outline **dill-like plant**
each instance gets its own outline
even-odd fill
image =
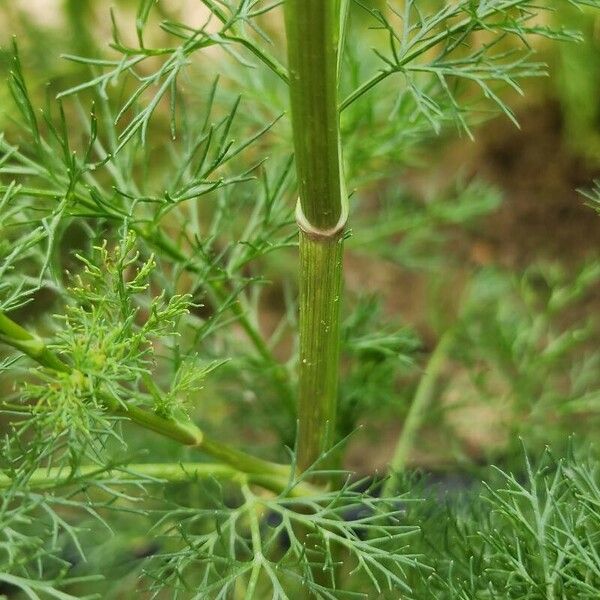
[[[564,459],[557,459],[548,449],[535,461],[526,456],[524,476],[518,477],[496,468],[491,475],[494,485],[472,490],[464,496],[462,506],[450,508],[439,502],[426,501],[418,505],[422,532],[414,544],[415,549],[427,554],[434,569],[433,574],[425,572],[413,578],[414,597],[439,599],[496,598],[538,600],[557,598],[591,599],[597,596],[600,585],[597,546],[600,533],[597,504],[599,491],[597,461],[571,448]]]
[[[81,37],[82,55],[64,57],[89,70],[90,76],[58,91],[40,112],[14,45],[9,83],[16,121],[0,139],[0,340],[8,350],[0,364],[3,390],[2,409],[8,424],[1,455],[0,570],[1,593],[30,598],[148,597],[208,599],[415,597],[483,598],[513,585],[509,564],[495,558],[493,544],[506,544],[497,552],[518,553],[522,542],[481,533],[487,554],[498,561],[467,580],[447,578],[419,543],[418,513],[394,476],[385,483],[354,479],[342,470],[345,437],[371,408],[380,389],[391,397],[397,371],[414,365],[419,340],[406,327],[374,327],[373,303],[363,302],[342,322],[342,266],[349,214],[356,209],[347,192],[390,174],[417,144],[453,125],[470,135],[475,124],[497,109],[515,121],[506,99],[523,78],[545,75],[545,67],[531,56],[534,37],[577,42],[579,33],[545,24],[554,2],[526,0],[405,1],[378,8],[365,0],[203,0],[202,22],[173,17],[167,1],[139,0],[134,21],[125,23],[113,12],[111,51],[103,59],[87,53],[95,40]],[[596,584],[580,571],[595,560],[594,545],[568,524],[575,515],[556,513],[551,531],[537,529],[526,539],[544,550],[530,579],[541,578],[548,598],[558,597],[557,578],[584,591]],[[368,245],[397,231],[472,219],[497,205],[495,192],[473,183],[447,211],[405,214],[356,233],[356,243]],[[417,389],[392,467],[400,472],[431,395],[436,363],[459,337],[454,325],[443,336]],[[287,283],[282,288],[285,310],[274,324],[260,320],[270,275],[289,281],[297,270],[299,291]],[[520,514],[511,490],[490,495],[509,520]],[[339,399],[341,352],[349,366]],[[75,3],[70,2],[70,23],[84,22]],[[571,0],[568,5],[598,7],[597,0]],[[531,505],[541,528],[545,518],[536,502]],[[516,486],[525,502],[536,494]],[[563,554],[548,546],[567,540]]]

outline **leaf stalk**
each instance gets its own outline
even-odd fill
[[[104,483],[108,479],[112,482],[121,482],[125,485],[129,483],[144,483],[148,480],[165,481],[171,483],[179,483],[205,479],[216,479],[222,481],[230,481],[246,485],[254,484],[277,493],[288,491],[289,497],[300,497],[316,493],[314,488],[305,482],[292,487],[288,476],[253,473],[245,473],[231,466],[219,463],[180,462],[182,463],[148,463],[128,464],[126,468],[112,467],[107,468],[92,464],[79,466],[75,472],[61,467],[44,467],[33,470],[27,477],[27,484],[30,488],[41,490],[76,485],[81,482],[87,484],[95,478]],[[14,484],[14,480],[8,475],[0,473],[0,489],[6,489]]]
[[[390,476],[384,487],[383,495],[393,495],[399,474],[404,472],[410,452],[414,446],[415,441],[425,419],[435,393],[440,374],[447,360],[450,347],[454,343],[455,331],[452,327],[444,333],[430,356],[424,372],[420,380],[412,403],[406,418],[390,464]]]
[[[153,431],[187,446],[195,447],[244,473],[268,476],[289,477],[290,472],[288,466],[267,461],[236,449],[210,438],[195,424],[161,416],[137,406],[121,402],[105,393],[99,399],[106,410],[116,416],[125,418],[146,429]],[[0,311],[0,341],[17,349],[47,368],[59,372],[70,373],[71,367],[47,347],[43,339],[29,332]]]

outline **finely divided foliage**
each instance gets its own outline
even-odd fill
[[[583,457],[570,454],[566,460],[557,460],[547,450],[536,465],[525,459],[525,478],[517,478],[497,469],[494,486],[472,495],[470,508],[451,512],[437,504],[422,502],[420,520],[424,533],[412,547],[427,553],[436,566],[436,573],[416,580],[413,597],[443,599],[501,598],[530,600],[557,598],[591,599],[597,597],[600,580],[598,545],[600,535],[598,505],[598,468]]]
[[[406,327],[369,329],[376,313],[372,299],[360,302],[339,331],[335,323],[316,334],[316,347],[342,347],[348,375],[335,423],[321,423],[323,452],[314,465],[298,464],[315,449],[294,446],[300,365],[307,363],[294,336],[297,304],[293,290],[284,289],[286,311],[267,336],[259,321],[259,302],[270,272],[266,256],[284,256],[296,244],[293,142],[305,135],[285,117],[288,87],[309,94],[287,69],[279,19],[300,0],[203,0],[207,21],[196,26],[170,17],[167,2],[139,0],[133,44],[128,26],[114,13],[111,57],[66,56],[88,72],[39,111],[37,95],[29,90],[15,43],[9,85],[19,124],[0,138],[0,327],[3,418],[8,422],[0,459],[0,593],[19,592],[28,599],[114,597],[124,592],[112,576],[110,559],[99,560],[92,548],[103,545],[90,530],[116,540],[121,527],[156,544],[122,576],[134,575],[141,592],[157,598],[496,598],[592,598],[598,587],[598,492],[594,468],[570,464],[530,473],[526,486],[507,476],[507,489],[486,495],[496,514],[485,532],[460,523],[449,538],[466,551],[453,562],[435,554],[415,525],[421,515],[396,476],[382,488],[380,482],[356,481],[336,468],[345,438],[379,398],[394,404],[394,377],[415,365],[418,340]],[[339,77],[323,83],[333,89],[334,114],[340,114],[344,167],[351,185],[375,178],[401,161],[410,148],[453,121],[466,132],[493,107],[515,119],[502,93],[508,87],[518,91],[521,78],[545,74],[545,66],[531,58],[530,40],[536,35],[561,41],[578,40],[578,33],[547,25],[546,17],[557,3],[526,0],[404,1],[377,8],[365,0],[335,3],[334,25]],[[454,213],[400,216],[397,226],[356,235],[356,243],[367,245],[405,227],[424,231],[440,222],[465,222],[498,204],[494,191],[476,187],[463,193]],[[255,427],[272,445],[248,453],[222,440],[239,438],[237,426]],[[416,387],[414,428],[431,397],[431,376]],[[304,222],[312,260],[318,261],[324,230]],[[456,324],[444,348],[482,334]],[[332,281],[340,277],[342,231],[334,241]],[[528,345],[513,361],[536,360],[537,351]],[[400,442],[398,470],[414,430]],[[570,0],[575,7],[599,7],[597,0]],[[526,564],[523,548],[529,547],[536,564]],[[598,279],[592,268],[581,279]]]

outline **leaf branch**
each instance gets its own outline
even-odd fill
[[[116,416],[125,418],[146,429],[153,431],[187,446],[194,447],[243,473],[276,478],[278,491],[285,489],[289,481],[290,469],[287,465],[283,465],[264,460],[221,443],[209,437],[197,426],[191,422],[185,422],[171,418],[165,418],[131,404],[121,402],[107,394],[102,394],[99,399],[105,410]],[[72,368],[46,346],[42,339],[23,328],[2,312],[0,312],[0,341],[17,349],[48,369],[70,374]]]
[[[452,103],[456,103],[444,79],[449,76],[475,81],[482,89],[485,96],[492,99],[504,112],[508,111],[507,106],[490,92],[485,80],[499,80],[515,88],[513,77],[541,75],[545,74],[545,65],[538,63],[527,64],[522,60],[509,63],[498,62],[503,58],[502,53],[492,54],[491,49],[508,36],[521,41],[529,54],[527,38],[531,36],[542,36],[563,41],[579,39],[576,32],[528,24],[536,9],[541,10],[551,10],[547,7],[540,7],[531,0],[495,0],[481,4],[477,7],[469,0],[447,4],[436,13],[429,15],[421,14],[414,0],[408,0],[402,14],[390,7],[391,12],[402,22],[401,32],[397,30],[384,13],[355,0],[356,4],[370,14],[377,24],[374,28],[387,32],[389,52],[386,56],[378,50],[373,50],[386,66],[361,84],[340,103],[340,111],[344,110],[369,91],[392,75],[398,73],[404,74],[410,91],[414,94],[420,91],[409,82],[411,72],[428,71],[436,75]],[[468,48],[468,39],[472,34],[483,31],[490,35],[492,41],[484,46],[484,50],[474,50],[461,57],[458,63],[447,59],[459,49]],[[438,53],[429,60],[419,64],[418,59],[429,54],[438,48]],[[583,5],[587,2],[577,1],[573,3]],[[413,11],[418,17],[412,22]]]
[[[213,479],[231,481],[244,485],[256,485],[277,492],[289,489],[290,497],[301,497],[315,492],[316,488],[304,482],[290,489],[288,474],[280,475],[253,473],[246,473],[229,465],[217,463],[178,462],[180,463],[131,463],[124,467],[98,467],[98,465],[81,465],[73,473],[63,467],[39,468],[28,474],[27,484],[30,488],[42,490],[82,484],[88,486],[96,480],[103,485],[150,483],[182,483],[205,479]],[[0,473],[0,489],[10,487],[15,481],[8,475]],[[0,403],[0,411],[4,405]],[[21,406],[22,411],[27,409]]]

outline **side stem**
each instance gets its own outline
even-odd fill
[[[255,484],[279,494],[290,487],[288,477],[265,474],[244,473],[230,466],[219,463],[149,463],[127,464],[125,469],[100,467],[96,465],[82,465],[74,473],[63,467],[41,467],[28,474],[26,482],[28,487],[42,490],[70,486],[98,478],[99,482],[108,479],[112,482],[121,482],[125,485],[139,482],[140,478],[147,478],[171,483],[188,482],[197,479],[214,479],[237,482],[243,484]],[[315,489],[306,483],[302,483],[289,490],[290,497],[299,497],[315,494]],[[14,485],[14,479],[0,472],[0,489],[7,489]]]
[[[273,463],[251,455],[209,438],[196,424],[162,417],[152,412],[131,404],[121,403],[111,396],[102,394],[101,400],[106,410],[117,416],[123,417],[141,426],[185,445],[195,447],[244,473],[262,475],[289,476],[289,468],[285,465]],[[45,345],[44,340],[25,329],[13,321],[0,310],[0,341],[21,351],[45,367],[55,371],[67,373],[71,372],[71,367]]]
[[[414,399],[411,405],[395,449],[393,457],[390,463],[390,476],[384,487],[383,495],[392,495],[397,482],[398,476],[405,469],[409,454],[413,448],[417,436],[423,424],[432,401],[438,380],[447,358],[448,352],[454,340],[454,330],[450,329],[443,334],[436,347],[431,354],[424,372],[419,382]]]

